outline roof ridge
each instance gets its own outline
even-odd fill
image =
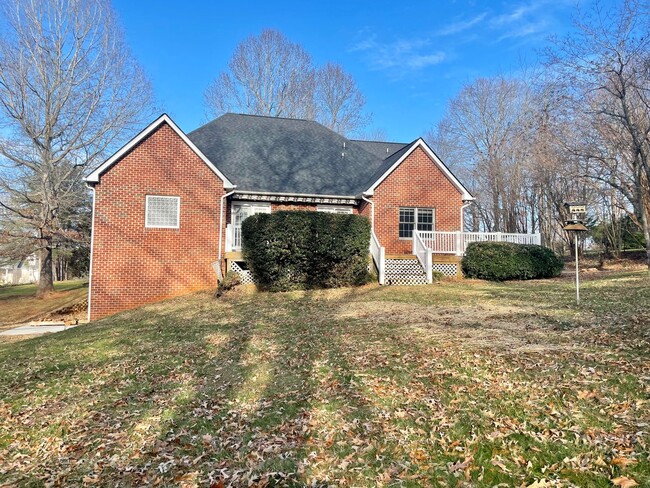
[[[267,119],[286,120],[313,123],[322,127],[347,140],[349,140],[344,136],[320,123],[319,121],[303,118],[297,118],[274,116],[270,115],[252,114],[241,113],[233,112],[227,112],[213,119],[206,122],[205,123],[189,132],[187,133],[191,134],[209,125],[210,125],[224,117],[229,115],[250,117]]]
[[[284,120],[292,120],[310,122],[314,122],[323,125],[316,121],[312,119],[303,118],[297,117],[288,117],[278,116],[259,114],[251,114],[232,112],[226,112],[221,116],[230,115],[234,115],[252,117],[264,118]]]
[[[364,142],[377,143],[384,144],[382,143],[389,144],[400,144],[405,145],[410,143],[406,142],[386,141],[375,140],[359,139],[347,139],[353,142]]]

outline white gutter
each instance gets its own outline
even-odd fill
[[[375,215],[374,208],[374,202],[365,197],[366,196],[362,194],[361,197],[362,199],[370,204],[371,208],[371,229],[374,234],[374,213]]]
[[[236,192],[234,189],[233,190],[223,195],[220,200],[220,209],[219,232],[219,240],[218,261],[218,265],[219,274],[223,275],[221,268],[222,253],[222,249],[223,235],[225,230],[223,227],[223,208],[225,199],[229,196]]]
[[[249,191],[240,190],[236,191],[237,194],[248,195],[277,196],[307,197],[312,198],[322,198],[356,200],[357,197],[349,195],[337,195],[319,194],[297,193],[272,192],[258,191]]]

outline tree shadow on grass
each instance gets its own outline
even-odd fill
[[[107,466],[103,476],[129,483],[149,482],[158,479],[165,483],[173,483],[182,480],[204,483],[217,482],[221,479],[234,486],[255,482],[303,485],[303,461],[309,453],[310,421],[314,394],[320,384],[315,373],[321,360],[328,355],[331,344],[335,344],[339,325],[323,314],[322,305],[313,303],[313,293],[306,293],[301,297],[267,294],[261,307],[258,296],[237,300],[229,312],[235,318],[227,324],[227,338],[223,334],[223,330],[195,333],[183,342],[196,341],[188,384],[192,385],[183,401],[176,401],[153,435],[149,435],[130,466]],[[163,314],[146,321],[161,333],[167,325]],[[151,344],[152,352],[163,344]]]
[[[0,473],[0,480],[26,482],[53,481],[63,484],[81,484],[84,479],[106,485],[161,484],[165,485],[225,483],[236,487],[252,483],[302,486],[309,483],[370,485],[396,483],[423,484],[455,480],[446,470],[446,462],[458,461],[459,454],[447,445],[437,444],[440,435],[464,435],[461,417],[448,424],[439,403],[453,401],[454,389],[473,386],[472,370],[462,371],[464,380],[431,373],[438,360],[455,369],[463,358],[449,359],[457,348],[429,360],[432,345],[421,342],[411,327],[346,313],[358,302],[370,303],[384,294],[377,287],[346,290],[287,294],[261,294],[215,301],[206,294],[172,301],[124,314],[56,336],[26,341],[14,350],[0,347],[0,419],[0,455],[14,473]]]
[[[246,348],[249,329],[229,320],[204,318],[204,324],[183,323],[184,315],[193,315],[195,303],[184,304],[180,301],[172,313],[156,307],[130,312],[61,334],[26,341],[13,348],[0,348],[0,361],[3,365],[0,375],[0,406],[5,414],[0,422],[0,456],[12,467],[4,473],[0,470],[0,480],[25,483],[39,479],[45,482],[81,484],[84,479],[109,484],[120,479],[128,483],[147,473],[138,460],[147,458],[149,447],[163,453],[164,440],[157,441],[156,433],[194,393],[204,379],[217,370],[219,364],[237,363],[239,354]],[[203,341],[217,334],[217,340]]]

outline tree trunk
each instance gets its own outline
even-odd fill
[[[43,245],[40,254],[40,273],[38,286],[37,297],[43,297],[54,291],[53,282],[52,241],[52,237],[44,237],[42,240]]]
[[[648,214],[650,213],[647,205],[643,205],[641,213],[642,215],[642,226],[643,234],[645,239],[646,247],[646,259],[649,272],[650,270],[650,225],[649,218]]]

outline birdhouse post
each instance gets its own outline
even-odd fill
[[[564,230],[574,233],[575,257],[575,269],[576,291],[576,302],[578,306],[580,303],[580,289],[579,266],[578,245],[579,235],[588,230],[584,224],[586,217],[586,205],[578,203],[572,203],[568,202],[563,205],[567,211],[568,217],[565,223]]]

